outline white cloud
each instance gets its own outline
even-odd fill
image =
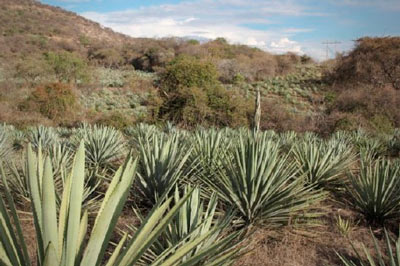
[[[398,0],[330,0],[330,2],[335,3],[333,4],[352,6],[358,6],[375,7],[386,10],[400,10],[400,1]]]
[[[287,37],[283,37],[285,38],[282,38],[276,42],[274,40],[269,46],[269,48],[273,51],[278,53],[282,53],[288,51],[301,54],[303,53],[301,45],[300,46],[297,42],[289,40]]]
[[[289,51],[303,54],[304,50],[301,44],[292,40],[293,35],[303,32],[309,32],[313,29],[292,28],[269,30],[268,25],[274,24],[277,17],[282,16],[320,16],[324,14],[317,13],[303,5],[298,4],[300,1],[288,0],[198,0],[194,1],[185,1],[178,4],[172,4],[144,7],[138,9],[104,13],[88,12],[80,14],[116,31],[135,37],[164,37],[175,36],[179,37],[192,36],[197,36],[201,38],[214,39],[218,37],[226,38],[230,43],[238,43],[253,46],[276,53],[281,53]],[[265,24],[265,30],[252,29],[242,25]]]

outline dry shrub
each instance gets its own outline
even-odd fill
[[[289,111],[284,104],[277,102],[273,100],[263,100],[261,104],[262,104],[261,109],[262,110],[260,127],[264,130],[274,130],[280,132],[291,130],[298,132],[312,131],[316,130],[314,118],[298,113],[294,113]]]
[[[400,91],[397,90],[389,86],[377,89],[372,87],[359,87],[348,90],[344,90],[340,91],[337,97],[328,109],[328,113],[326,122],[329,129],[326,129],[333,131],[339,129],[355,129],[359,127],[363,127],[375,131],[389,133],[395,127],[400,127]]]
[[[120,130],[122,130],[127,127],[135,123],[135,119],[120,112],[113,112],[110,114],[104,114],[94,122],[97,124],[102,124],[100,125],[110,126]]]
[[[298,65],[301,61],[301,57],[293,53],[289,52],[288,53],[281,55],[277,55],[276,60],[277,58],[277,71],[275,71],[281,75],[287,74],[293,71],[296,65]]]
[[[39,113],[35,110],[26,112],[19,109],[20,105],[25,103],[26,99],[25,100],[24,95],[30,94],[30,90],[16,88],[12,86],[8,88],[6,86],[0,88],[0,121],[12,124],[18,127],[23,128],[34,125],[40,124],[48,126],[54,125],[51,120],[45,117]]]
[[[73,88],[69,85],[61,83],[49,83],[36,87],[27,100],[20,104],[20,111],[39,111],[41,114],[49,119],[53,120],[57,123],[67,121],[71,119],[79,108],[77,97],[76,93]]]
[[[355,49],[353,49],[348,55],[337,58],[336,66],[329,76],[329,79],[339,84],[345,84],[349,83],[356,84],[371,84],[377,87],[386,86],[384,85],[390,84],[393,88],[400,89],[400,37],[392,37],[374,38],[366,37],[357,40]]]
[[[175,91],[170,93],[164,97],[164,103],[159,113],[160,118],[172,121],[181,126],[187,128],[192,128],[199,125],[206,126],[235,127],[248,126],[253,110],[253,101],[246,98],[237,90],[228,90],[221,86],[216,86],[207,88],[192,87],[188,88],[179,88]]]

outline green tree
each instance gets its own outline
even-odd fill
[[[164,104],[160,111],[161,118],[171,120],[184,126],[193,127],[200,124],[207,126],[242,126],[248,124],[248,116],[251,111],[249,107],[248,99],[246,99],[236,91],[225,89],[218,80],[219,75],[215,67],[211,62],[199,60],[194,57],[186,56],[179,56],[168,65],[161,78],[160,85],[163,90]]]
[[[191,56],[184,55],[180,55],[175,59],[167,66],[165,71],[162,75],[161,80],[161,86],[164,90],[169,91],[174,91],[180,88],[190,88],[194,87],[203,88],[207,88],[219,85],[218,77],[218,73],[216,68],[211,62],[207,61],[203,61]]]
[[[62,52],[50,52],[46,53],[46,59],[49,64],[54,72],[57,79],[62,82],[67,82],[80,83],[88,80],[88,66],[85,60],[78,55],[74,53],[64,51]]]

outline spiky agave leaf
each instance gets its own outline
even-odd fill
[[[161,134],[156,134],[151,142],[147,139],[139,139],[139,150],[141,159],[139,165],[137,186],[143,195],[154,204],[160,199],[162,195],[166,193],[174,187],[178,180],[184,178],[185,174],[187,174],[186,167],[188,167],[186,164],[191,153],[192,148],[184,142],[180,141],[180,137],[179,134],[174,134],[170,136],[165,136]]]
[[[111,127],[94,125],[95,126],[85,125],[79,129],[72,139],[72,143],[76,146],[83,139],[85,144],[86,154],[86,163],[92,167],[104,167],[112,163],[121,159],[124,155],[125,151],[125,147],[123,135],[117,130]]]
[[[230,153],[225,152],[233,145],[230,139],[226,138],[222,131],[218,131],[214,129],[208,130],[201,130],[195,132],[190,140],[191,143],[193,143],[193,150],[189,158],[190,164],[196,166],[195,170],[190,178],[189,183],[198,183],[200,184],[204,182],[201,178],[203,176],[207,176],[211,178],[217,170],[221,168],[224,157]]]
[[[59,139],[57,134],[53,127],[47,127],[40,125],[41,126],[34,127],[29,129],[28,134],[28,139],[34,148],[37,149],[39,148],[39,145],[42,149],[47,151],[52,145],[58,143]]]
[[[0,126],[0,160],[5,160],[5,159],[12,151],[12,147],[10,141],[10,135],[8,131],[4,126]]]
[[[279,148],[279,144],[267,139],[265,136],[250,136],[244,137],[240,136],[239,145],[233,149],[233,157],[226,156],[223,169],[212,179],[205,177],[209,185],[217,192],[219,196],[226,204],[234,206],[247,225],[258,223],[263,223],[271,225],[287,224],[294,217],[301,212],[305,212],[314,204],[323,198],[323,193],[316,191],[312,191],[311,187],[305,186],[302,178],[296,178],[296,164],[290,161],[287,156],[281,154]]]
[[[359,172],[349,172],[348,176],[350,180],[350,184],[346,185],[346,189],[350,198],[349,203],[352,206],[365,216],[368,221],[381,224],[388,219],[400,217],[400,195],[398,192],[400,185],[400,163],[381,158],[373,163],[370,160],[362,161]]]
[[[392,240],[386,228],[384,228],[385,242],[386,250],[386,254],[382,252],[382,250],[378,243],[378,242],[371,229],[370,233],[373,239],[374,245],[374,249],[376,256],[376,260],[370,251],[366,247],[363,243],[362,245],[362,251],[367,259],[367,261],[365,261],[358,250],[357,250],[352,242],[350,242],[353,249],[358,259],[361,266],[384,266],[388,265],[393,266],[400,266],[400,231],[397,240]],[[344,266],[354,266],[359,265],[355,263],[355,262],[336,252],[342,262]],[[393,243],[394,247],[395,252],[393,252]]]
[[[197,261],[195,265],[209,265],[213,262],[220,261],[220,265],[230,265],[241,253],[238,246],[241,242],[239,236],[241,232],[239,231],[227,235],[226,229],[233,217],[231,212],[227,212],[226,214],[218,213],[217,208],[217,199],[216,194],[212,194],[207,205],[201,197],[201,189],[195,188],[192,194],[179,211],[178,214],[171,222],[158,239],[145,254],[140,262],[143,265],[149,265],[160,257],[160,255],[170,248],[179,245],[183,245],[207,234],[208,238],[180,260],[179,265],[183,264],[199,254],[204,253],[203,258]],[[182,197],[178,188],[175,189],[175,201],[179,201]],[[191,190],[190,186],[186,186],[183,191],[184,196]],[[212,235],[208,233],[218,227]],[[131,229],[136,230],[133,226]]]
[[[293,151],[294,157],[298,167],[300,176],[304,176],[307,184],[319,188],[337,184],[342,173],[354,162],[356,157],[349,146],[338,143],[327,142],[329,143],[314,141],[316,142],[304,142],[298,143],[294,146]]]

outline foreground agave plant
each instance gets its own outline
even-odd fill
[[[228,212],[224,215],[217,212],[217,199],[216,194],[211,195],[208,204],[200,197],[201,192],[199,188],[195,188],[191,195],[165,230],[157,241],[155,241],[139,264],[144,265],[148,265],[155,261],[164,252],[171,247],[178,245],[183,245],[197,239],[205,239],[203,243],[196,248],[189,252],[179,261],[178,265],[183,265],[193,257],[203,253],[204,256],[196,262],[196,265],[231,265],[234,260],[241,255],[242,248],[238,249],[238,247],[241,243],[241,238],[238,238],[242,231],[232,232],[228,235],[226,230],[232,220],[232,213]],[[179,201],[181,198],[179,189],[175,189],[174,201]],[[184,196],[192,190],[189,185],[184,188]]]
[[[386,159],[381,159],[373,163],[370,160],[362,161],[359,174],[349,173],[350,184],[345,187],[350,197],[349,204],[363,214],[368,221],[375,223],[381,224],[387,219],[400,217],[400,195],[399,191],[400,183],[400,162],[392,162]]]
[[[290,161],[287,156],[280,154],[279,148],[279,144],[267,139],[265,135],[256,137],[252,136],[244,137],[240,136],[239,145],[233,149],[233,156],[226,156],[221,170],[213,177],[205,177],[209,185],[217,192],[219,197],[227,204],[235,207],[247,225],[257,223],[276,225],[287,224],[294,217],[301,212],[304,212],[317,202],[323,198],[323,193],[316,191],[312,191],[311,187],[304,186],[304,181],[300,178],[295,179],[296,173],[296,164]]]
[[[338,143],[332,143],[335,145],[330,145],[323,142],[302,142],[294,146],[293,151],[295,159],[301,175],[305,177],[307,184],[317,187],[323,187],[329,185],[333,185],[338,182],[341,173],[346,170],[351,163],[354,162],[355,158],[350,148],[345,149],[348,146]]]
[[[57,210],[57,202],[53,176],[53,171],[50,158],[45,158],[44,163],[40,156],[35,156],[29,144],[27,154],[27,169],[30,194],[37,238],[37,259],[36,264],[40,266],[71,266],[76,265],[93,266],[103,264],[106,249],[135,175],[136,163],[132,158],[128,158],[115,174],[105,195],[89,236],[87,238],[88,218],[87,211],[83,210],[82,203],[84,188],[85,162],[84,145],[82,141],[77,152],[63,193],[59,210]],[[107,266],[116,265],[120,266],[133,265],[138,262],[151,244],[158,238],[193,192],[191,190],[171,207],[172,197],[166,200],[155,207],[136,232],[131,241],[126,241],[126,236],[120,241],[106,264]],[[1,179],[5,187],[4,194],[6,201],[0,196],[0,264],[10,266],[26,266],[32,264],[28,251],[12,196],[9,192],[5,176],[1,173]],[[188,242],[183,245],[176,245],[166,250],[156,261],[155,265],[175,265],[187,254],[204,242],[208,235]],[[194,266],[196,261],[201,260],[206,254],[202,253],[190,258],[185,264]]]
[[[152,142],[148,138],[144,139],[139,138],[139,150],[141,158],[138,174],[139,178],[137,183],[140,191],[144,196],[154,204],[158,202],[162,195],[171,190],[179,180],[184,178],[185,174],[185,165],[191,153],[191,148],[181,142],[179,134],[174,134],[170,136],[165,136],[161,134],[155,134],[152,138],[151,136]]]
[[[4,128],[0,127],[0,161],[3,157],[4,159],[12,150],[11,146],[8,139],[8,134]]]

